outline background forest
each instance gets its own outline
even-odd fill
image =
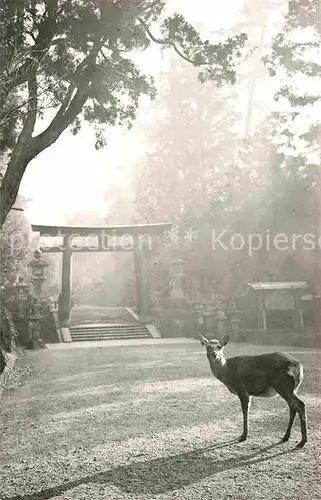
[[[96,212],[87,210],[65,213],[65,223],[82,225],[146,223],[170,221],[174,224],[173,240],[184,260],[184,289],[189,300],[216,302],[238,296],[246,290],[248,281],[275,280],[311,280],[317,284],[320,271],[320,246],[317,241],[320,231],[320,141],[321,81],[320,28],[316,1],[276,1],[269,4],[247,0],[241,6],[228,28],[218,34],[225,39],[245,33],[248,37],[237,65],[235,83],[218,84],[173,51],[162,55],[162,65],[154,75],[155,99],[140,102],[136,119],[127,134],[130,143],[136,146],[131,163],[121,164],[116,181],[106,186],[104,211]],[[133,305],[135,298],[132,254],[85,254],[74,256],[73,290],[76,303],[110,305]],[[2,282],[13,281],[21,271],[37,242],[33,239],[27,217],[19,212],[11,212],[2,229]],[[246,245],[241,249],[225,248],[218,244],[213,249],[213,235],[223,233],[225,238],[239,233],[247,241],[250,234],[257,245],[259,236],[302,235],[286,249],[267,249],[265,244],[251,252]],[[154,256],[149,262],[149,279],[167,292],[165,259],[160,255],[156,262]],[[54,297],[59,293],[60,259],[51,256],[51,273],[46,285]],[[2,162],[5,167],[13,128],[8,126],[2,137]],[[8,246],[8,234],[18,233],[16,240],[22,241],[13,254]],[[104,121],[96,109],[87,110],[87,120],[91,122]],[[104,144],[103,134],[97,130],[97,148]],[[17,203],[21,206],[29,206],[21,195]],[[73,122],[73,132],[77,134],[80,123]],[[304,234],[309,241],[314,238],[314,244],[304,245]],[[218,33],[205,33],[210,38]]]

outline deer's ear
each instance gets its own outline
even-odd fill
[[[224,346],[228,343],[229,339],[229,335],[225,335],[220,339],[220,343],[222,347]]]
[[[200,341],[203,346],[207,344],[208,342],[208,341],[203,335],[199,334]]]

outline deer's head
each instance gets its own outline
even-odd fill
[[[213,339],[209,340],[207,339],[202,335],[200,335],[200,341],[203,346],[205,346],[206,350],[207,356],[210,359],[217,359],[223,356],[223,354],[224,346],[228,343],[229,339],[229,335],[225,335],[219,340]]]

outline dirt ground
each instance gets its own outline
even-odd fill
[[[291,439],[285,445],[279,442],[286,429],[288,418],[288,407],[280,397],[269,399],[254,399],[251,410],[249,439],[242,444],[235,441],[242,431],[242,416],[238,399],[212,377],[203,348],[197,341],[187,343],[127,345],[47,350],[27,353],[19,366],[23,378],[3,394],[0,406],[0,500],[68,499],[151,500],[184,499],[188,500],[261,499],[321,500],[320,471],[320,442],[321,432],[320,409],[320,351],[286,347],[282,349],[301,360],[305,367],[305,377],[300,393],[308,408],[309,442],[301,451],[294,448],[300,437],[299,420],[295,422]],[[226,347],[226,354],[265,352],[281,349],[269,346],[233,344]]]

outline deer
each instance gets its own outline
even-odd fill
[[[297,444],[297,448],[302,448],[307,441],[306,407],[304,402],[296,395],[303,378],[303,364],[290,355],[279,352],[255,355],[241,355],[233,357],[225,358],[224,349],[229,340],[229,335],[225,335],[219,340],[214,339],[210,340],[199,334],[201,344],[205,347],[208,360],[214,377],[224,384],[230,392],[238,396],[241,404],[243,419],[243,432],[238,441],[243,442],[248,438],[249,418],[249,413],[252,397],[273,397],[278,394],[288,403],[290,414],[289,423],[282,442],[287,442],[290,437],[293,424],[297,413],[299,414],[301,429],[301,441]]]

